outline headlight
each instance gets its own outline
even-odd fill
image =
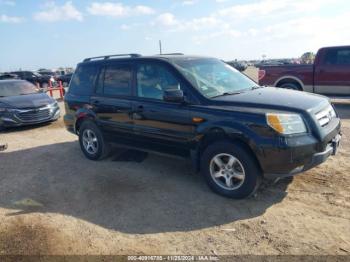
[[[49,107],[53,108],[58,107],[58,103],[56,101],[48,105]]]
[[[266,115],[267,123],[269,126],[279,133],[284,134],[292,134],[305,133],[307,130],[304,122],[302,118],[299,114],[277,113],[267,113]]]

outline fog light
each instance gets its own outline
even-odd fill
[[[300,165],[302,166],[299,166],[293,169],[291,173],[298,173],[303,171],[304,165]]]

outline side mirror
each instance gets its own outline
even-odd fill
[[[182,90],[178,89],[167,89],[169,90],[165,90],[163,96],[163,100],[168,102],[179,103],[183,103],[184,101],[184,95]]]

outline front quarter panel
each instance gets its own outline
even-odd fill
[[[264,113],[245,113],[237,111],[213,110],[213,108],[208,108],[196,107],[196,109],[191,112],[192,117],[199,117],[204,119],[205,121],[195,127],[196,139],[197,141],[209,134],[213,132],[223,132],[224,135],[231,139],[238,139],[248,145],[253,152],[258,156],[262,152],[260,146],[276,146],[276,135],[271,129],[267,127]]]

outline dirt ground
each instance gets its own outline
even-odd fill
[[[350,254],[350,105],[338,105],[343,121],[343,136],[342,145],[337,155],[318,167],[294,178],[282,180],[275,184],[265,182],[254,198],[237,201],[221,197],[211,192],[199,175],[194,173],[187,162],[134,151],[116,150],[109,159],[98,162],[88,161],[81,152],[76,137],[65,130],[61,119],[54,123],[37,127],[14,129],[0,134],[0,141],[8,143],[8,150],[0,154],[0,254],[151,254],[155,255],[164,254],[222,255],[227,254]]]

